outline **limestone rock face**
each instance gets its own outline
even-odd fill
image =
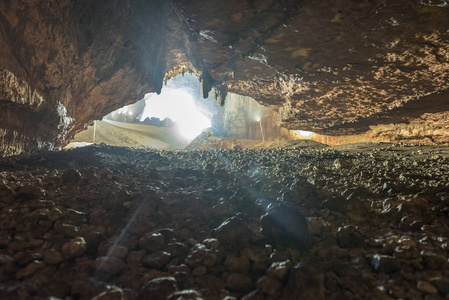
[[[168,34],[170,26],[172,13],[167,12],[170,8],[167,1],[68,1],[31,1],[21,2],[5,0],[0,5],[0,98],[1,111],[0,126],[1,153],[8,155],[45,147],[51,149],[65,145],[71,137],[95,119],[99,119],[109,112],[131,102],[141,99],[146,92],[160,91],[165,71],[167,48],[177,48],[169,45],[173,42]]]
[[[205,95],[214,87],[217,101],[224,102],[228,91],[253,98],[262,104],[273,105],[287,128],[313,131],[321,134],[342,135],[365,133],[371,125],[419,122],[444,131],[448,124],[432,116],[449,110],[449,4],[444,0],[358,1],[341,0],[321,1],[234,0],[226,1],[177,0],[71,1],[25,1],[3,0],[0,5],[0,154],[8,155],[41,148],[57,148],[66,144],[71,137],[93,121],[122,106],[141,99],[145,93],[161,91],[163,80],[190,69],[201,78]]]
[[[337,134],[365,131],[371,125],[381,122],[393,123],[410,114],[420,106],[425,107],[421,114],[438,106],[440,111],[447,110],[449,79],[448,48],[449,6],[446,1],[420,1],[414,0],[394,2],[346,1],[257,1],[210,1],[206,4],[201,0],[187,1],[179,0],[177,8],[182,14],[191,31],[197,33],[195,44],[213,79],[219,81],[234,93],[252,96],[257,100],[281,106],[285,125],[290,128]],[[441,100],[447,104],[440,106]]]

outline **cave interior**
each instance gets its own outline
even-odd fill
[[[449,0],[207,0],[26,0],[1,0],[0,5],[0,298],[8,300],[96,300],[119,299],[177,300],[412,299],[449,299]],[[157,114],[156,98],[169,106],[170,118]],[[182,91],[192,97],[176,103]],[[75,142],[86,147],[71,147]]]

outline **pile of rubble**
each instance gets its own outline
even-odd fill
[[[100,145],[60,152],[45,152],[3,159],[0,163],[0,293],[1,299],[168,299],[172,300],[191,299],[254,299],[447,299],[449,294],[449,147],[422,147],[383,145],[361,145],[346,149],[298,147],[250,150],[174,151],[140,150]]]

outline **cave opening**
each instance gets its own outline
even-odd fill
[[[260,105],[251,97],[230,93],[226,97],[222,106],[213,97],[213,92],[209,93],[208,98],[203,98],[202,86],[197,76],[191,73],[184,73],[170,78],[162,89],[160,94],[154,93],[146,93],[144,98],[133,104],[122,107],[104,116],[102,120],[97,120],[84,131],[77,134],[66,148],[73,148],[102,143],[109,145],[139,148],[174,149],[214,147],[232,148],[236,146],[251,146],[269,141],[295,139],[305,137],[282,128],[277,110],[271,107]]]
[[[310,131],[298,130],[296,130],[295,133],[296,134],[300,137],[303,138],[311,138],[314,134],[315,136],[315,133]]]

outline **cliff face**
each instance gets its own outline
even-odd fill
[[[0,4],[0,138],[2,155],[11,154],[43,147],[58,147],[91,122],[124,105],[142,98],[145,93],[161,90],[163,79],[190,69],[202,78],[204,95],[215,85],[217,99],[222,103],[228,91],[253,98],[262,104],[273,105],[280,110],[285,127],[335,135],[362,133],[377,124],[409,122],[449,110],[449,3],[445,0],[403,0],[399,1],[337,0],[326,1],[262,0],[212,0],[208,1],[192,0],[127,0],[71,1],[67,0],[25,1],[3,0]]]

